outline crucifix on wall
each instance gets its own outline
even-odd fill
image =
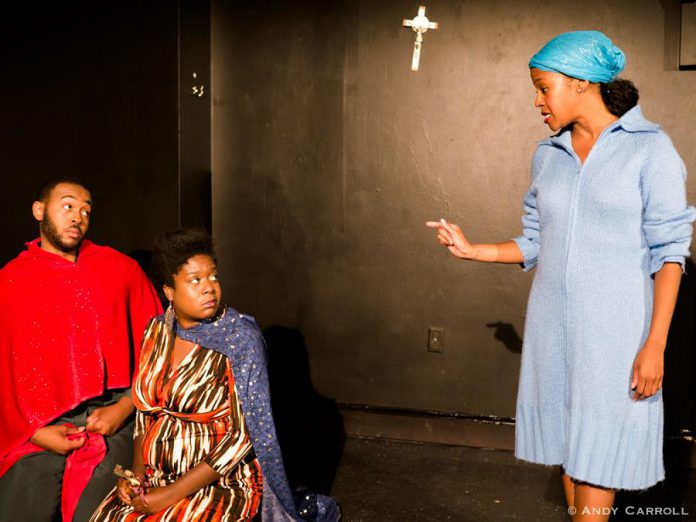
[[[423,34],[429,29],[438,29],[439,25],[437,22],[432,22],[425,16],[426,6],[419,6],[418,14],[413,20],[404,19],[402,25],[406,27],[411,27],[414,32],[416,32],[416,39],[414,46],[411,69],[413,71],[419,71],[419,64],[421,47],[423,40]]]

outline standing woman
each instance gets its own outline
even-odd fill
[[[635,490],[647,488],[664,479],[662,385],[664,348],[689,247],[696,210],[686,205],[685,167],[667,135],[643,117],[637,102],[639,94],[631,82],[616,78],[625,65],[625,56],[602,32],[582,31],[561,34],[545,45],[528,63],[536,92],[535,105],[555,135],[540,142],[533,157],[531,186],[524,199],[523,236],[498,244],[471,244],[457,226],[444,221],[427,223],[437,229],[439,242],[458,258],[497,263],[520,263],[525,271],[537,268],[528,303],[516,417],[516,457],[529,461],[563,467],[563,485],[568,505],[576,508],[575,520],[608,520],[608,515],[593,514],[613,505],[616,489]]]

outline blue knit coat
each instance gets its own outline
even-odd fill
[[[689,250],[696,209],[687,206],[685,190],[686,168],[667,135],[645,118],[636,106],[602,132],[583,165],[573,149],[569,129],[540,142],[533,158],[531,186],[524,199],[523,235],[514,239],[524,256],[523,270],[537,267],[528,302],[516,416],[516,457],[548,465],[563,465],[566,473],[575,479],[614,489],[644,489],[663,479],[663,409],[661,392],[640,402],[631,399],[632,366],[647,337],[651,321],[655,273],[668,261],[683,264]]]

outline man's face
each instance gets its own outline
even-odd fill
[[[55,249],[65,253],[72,253],[76,250],[88,230],[92,204],[90,193],[82,186],[70,183],[59,183],[51,192],[46,201],[34,203],[34,215],[40,222],[42,245],[46,241]]]

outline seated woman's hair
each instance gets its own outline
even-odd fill
[[[191,257],[198,255],[208,255],[217,263],[212,238],[206,230],[187,228],[163,233],[155,239],[151,271],[151,276],[159,289],[163,285],[174,287],[174,277]]]
[[[632,81],[624,79],[619,78],[607,83],[600,83],[600,90],[603,101],[610,113],[618,117],[622,116],[632,108],[637,105],[639,97],[639,93]]]

